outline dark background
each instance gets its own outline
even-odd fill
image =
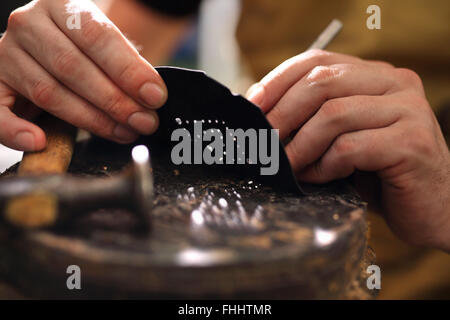
[[[172,16],[184,16],[192,14],[195,14],[198,10],[201,0],[184,0],[180,1],[166,0],[139,0],[142,2],[152,7],[156,10],[162,13]],[[5,32],[7,25],[7,21],[10,13],[15,9],[26,4],[32,0],[2,0],[0,4],[0,32]]]
[[[0,2],[0,32],[4,32],[6,30],[8,17],[13,10],[28,3],[30,1],[28,0],[5,0]]]

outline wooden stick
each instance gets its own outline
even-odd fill
[[[66,172],[70,164],[74,149],[76,134],[77,130],[72,126],[48,114],[44,114],[39,120],[37,124],[43,129],[46,134],[47,140],[47,145],[44,150],[37,152],[31,152],[25,153],[18,169],[18,176],[31,176],[51,174],[62,174]],[[5,216],[6,220],[16,227],[30,229],[50,226],[54,224],[57,219],[58,211],[58,200],[53,195],[40,192],[41,191],[37,190],[31,194],[10,199],[5,208]]]
[[[66,172],[70,164],[73,153],[75,141],[76,129],[67,123],[48,114],[44,114],[39,120],[38,125],[43,129],[46,134],[47,140],[47,145],[44,150],[37,152],[31,152],[25,153],[18,169],[18,175],[22,176],[33,175],[56,174],[61,174]]]

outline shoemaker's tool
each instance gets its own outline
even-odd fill
[[[41,115],[37,122],[46,134],[47,144],[44,150],[37,152],[25,152],[22,160],[19,165],[17,173],[19,177],[35,177],[43,175],[55,174],[62,174],[66,172],[72,159],[77,129],[69,124],[47,113]],[[16,195],[12,195],[4,207],[5,219],[15,225],[24,228],[31,228],[50,225],[54,222],[56,215],[55,209],[56,203],[54,198],[50,195],[43,192],[35,192],[30,194]]]
[[[129,208],[134,209],[141,221],[142,227],[148,230],[150,223],[148,215],[151,209],[153,197],[153,183],[148,150],[145,146],[135,146],[132,151],[132,164],[124,169],[123,173],[104,178],[96,178],[76,177],[68,175],[47,175],[11,177],[0,180],[0,207],[4,207],[5,216],[8,222],[19,228],[35,228],[46,227],[61,224],[70,219],[73,215],[101,208]],[[45,217],[30,217],[18,220],[17,215],[26,214],[27,206],[39,206],[37,214],[42,214],[45,207]],[[20,203],[11,206],[11,199]],[[35,214],[37,208],[28,208]],[[23,220],[32,222],[24,225]]]
[[[0,182],[15,183],[16,189],[0,188],[6,198],[35,188],[43,179],[48,182],[41,188],[52,192],[61,205],[57,213],[72,220],[60,227],[17,233],[0,224],[0,278],[5,279],[27,296],[41,298],[165,298],[292,299],[371,298],[376,292],[367,288],[367,266],[375,263],[367,247],[366,206],[346,180],[326,185],[313,186],[297,183],[282,145],[272,148],[270,153],[279,151],[279,169],[276,175],[260,176],[260,169],[264,164],[251,162],[238,165],[176,165],[171,159],[171,151],[178,142],[170,140],[175,129],[193,131],[195,121],[202,121],[204,130],[248,129],[265,130],[272,128],[261,110],[243,97],[232,94],[229,89],[198,71],[159,67],[158,71],[170,91],[167,103],[158,111],[160,126],[156,133],[139,141],[151,151],[155,193],[152,198],[146,148],[140,147],[133,152],[133,166],[129,167],[130,146],[120,145],[97,138],[78,142],[70,168],[71,178],[58,176],[48,180],[43,178],[17,177],[21,183],[7,178],[15,169],[8,170]],[[67,267],[75,264],[82,269],[82,290],[67,290]],[[148,208],[138,217],[131,205],[143,207],[151,205],[151,232],[137,234],[134,229],[150,218]]]
[[[330,23],[320,35],[316,39],[310,46],[307,50],[316,49],[325,49],[332,40],[338,35],[341,30],[343,26],[342,22],[337,19],[333,19]],[[287,145],[295,136],[300,129],[296,129],[283,141],[284,145]]]
[[[333,19],[330,23],[309,47],[308,50],[315,49],[325,49],[328,45],[338,34],[341,30],[343,26],[343,25],[341,21],[337,19]]]

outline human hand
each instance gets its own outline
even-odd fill
[[[261,107],[274,128],[278,128],[282,140],[286,139],[294,130],[300,129],[291,142],[287,144],[286,151],[294,171],[300,180],[313,183],[323,183],[348,176],[357,170],[375,172],[381,183],[381,204],[389,224],[398,235],[413,244],[431,246],[450,251],[450,153],[435,117],[426,99],[420,78],[413,71],[396,68],[384,62],[366,61],[355,57],[318,50],[310,50],[286,61],[249,89],[248,99]]]
[[[157,129],[158,119],[155,109],[163,105],[167,97],[167,88],[156,70],[142,57],[133,46],[101,11],[90,0],[36,0],[10,14],[7,31],[0,40],[0,143],[12,148],[24,151],[35,151],[44,148],[46,143],[45,135],[41,129],[27,120],[36,110],[36,106],[76,126],[108,139],[121,143],[129,143],[136,139],[139,134],[151,134]],[[69,28],[67,22],[70,17],[78,14],[80,18],[80,28]]]

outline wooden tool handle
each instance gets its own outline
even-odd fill
[[[39,120],[37,124],[43,129],[46,134],[47,140],[47,145],[44,150],[37,152],[30,152],[24,153],[23,158],[18,169],[18,175],[22,176],[31,175],[56,174],[65,173],[67,170],[72,158],[74,148],[76,133],[77,132],[76,128],[63,121],[45,113]]]
[[[46,132],[47,146],[43,151],[25,153],[18,169],[18,175],[22,176],[52,174],[61,174],[66,172],[70,164],[74,149],[76,134],[77,130],[72,126],[48,114],[44,114],[36,123]],[[5,214],[6,220],[16,227],[28,229],[51,226],[57,221],[58,215],[58,200],[51,194],[43,193],[38,190],[34,193],[27,195],[15,197],[9,200],[5,208]]]

